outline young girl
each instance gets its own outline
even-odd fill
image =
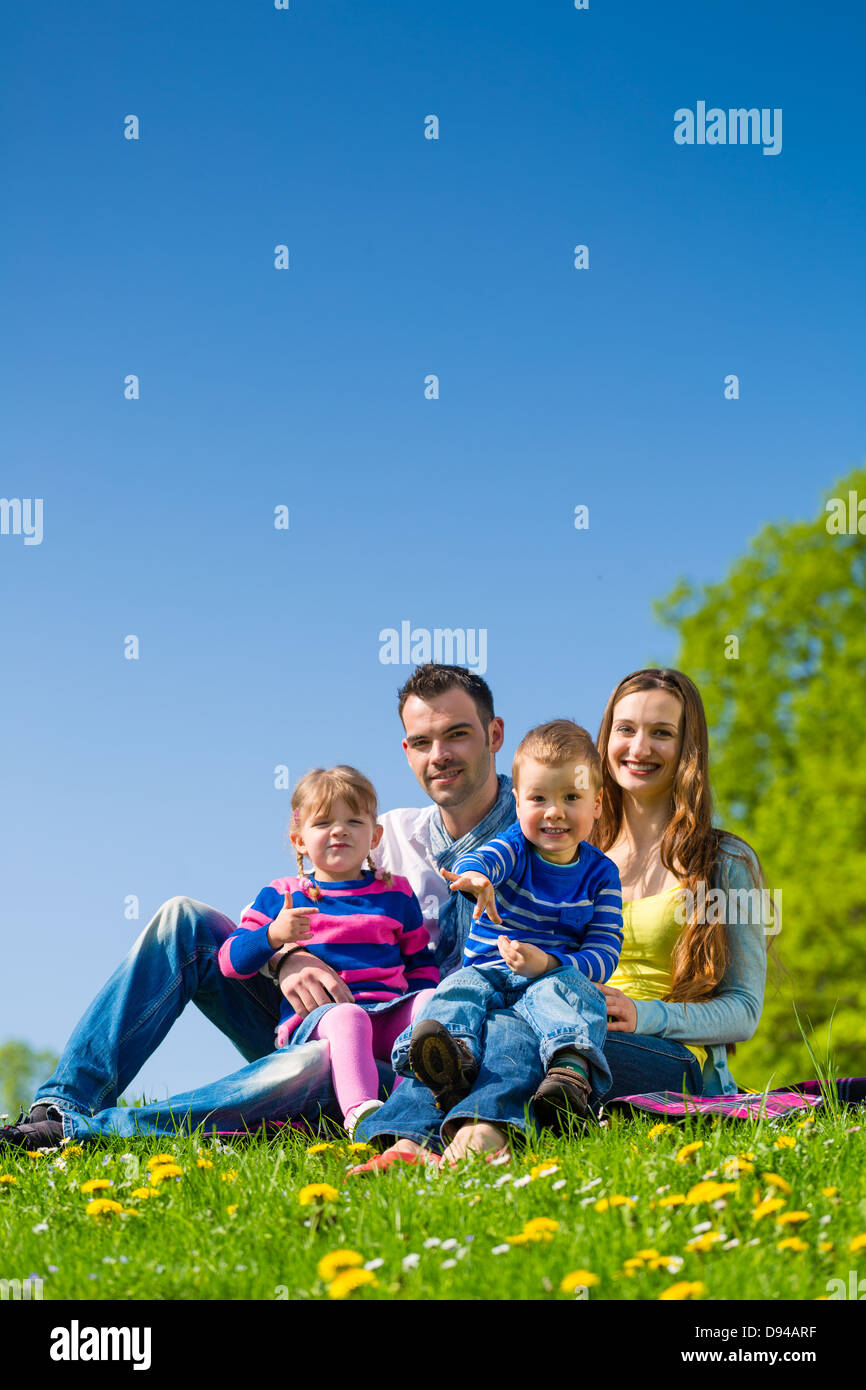
[[[350,1136],[361,1119],[380,1106],[377,1060],[389,1061],[394,1040],[412,1021],[439,981],[419,903],[405,878],[377,875],[371,854],[381,838],[375,790],[369,780],[354,768],[343,765],[307,772],[293,791],[290,839],[297,853],[298,877],[279,878],[263,889],[219,951],[220,971],[229,978],[251,978],[283,947],[301,946],[333,968],[351,990],[356,1002],[324,1004],[301,1019],[284,997],[276,1038],[277,1049],[315,1040],[328,1040],[334,1090]],[[310,857],[313,873],[305,876],[304,859]]]

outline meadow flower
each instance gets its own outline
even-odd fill
[[[531,1219],[525,1223],[523,1229],[525,1233],[535,1235],[543,1235],[547,1233],[554,1233],[559,1230],[559,1222],[546,1217],[539,1217]]]
[[[827,1198],[831,1198],[837,1195],[838,1189],[834,1186],[828,1186],[821,1189],[821,1194]]]
[[[172,1164],[176,1161],[173,1154],[157,1154],[148,1159],[146,1166],[147,1170],[151,1170],[167,1164]]]
[[[342,1299],[347,1297],[358,1288],[365,1286],[378,1286],[378,1282],[372,1272],[365,1269],[351,1268],[339,1273],[328,1288],[328,1293],[331,1298]]]
[[[577,1269],[565,1275],[560,1284],[560,1292],[570,1293],[579,1287],[590,1287],[598,1285],[600,1281],[599,1276],[586,1269]]]
[[[735,1179],[744,1174],[754,1172],[754,1164],[746,1159],[732,1158],[727,1160],[723,1163],[722,1170],[723,1177],[727,1179]]]
[[[93,1200],[88,1203],[85,1210],[87,1215],[96,1217],[120,1213],[123,1211],[122,1204],[112,1200],[99,1198]]]
[[[15,1184],[18,1180],[15,1175],[7,1174],[0,1174],[0,1184]]]
[[[82,1155],[84,1151],[81,1146],[63,1139],[61,1145],[63,1149],[64,1157],[68,1157],[72,1155]]]
[[[662,1198],[661,1198],[658,1205],[662,1207],[675,1206],[686,1202],[686,1195],[679,1193],[674,1193]]]
[[[370,1149],[371,1145],[357,1140],[356,1142],[352,1142],[345,1146],[345,1152],[351,1154],[363,1152]]]
[[[32,1232],[36,1234],[44,1233],[50,1229],[48,1223],[43,1221],[39,1223],[32,1228]]]
[[[848,1247],[849,1253],[856,1253],[866,1248],[866,1233],[861,1233],[852,1239]]]
[[[113,1185],[112,1181],[105,1179],[92,1179],[85,1182],[80,1185],[80,1191],[85,1194],[89,1194],[102,1189],[107,1189]]]
[[[157,1167],[153,1168],[150,1173],[150,1181],[152,1185],[157,1186],[162,1182],[170,1178],[176,1178],[182,1176],[184,1171],[179,1165],[172,1163],[167,1163]]]
[[[416,1253],[410,1253],[402,1259],[401,1264],[402,1268],[406,1273],[417,1268],[420,1261],[420,1254]]]
[[[656,1139],[663,1133],[673,1128],[670,1124],[664,1122],[660,1122],[650,1128],[647,1137],[651,1139]]]
[[[356,1251],[344,1248],[339,1248],[322,1257],[317,1264],[317,1272],[322,1282],[329,1283],[343,1270],[362,1266],[364,1262],[363,1256]]]
[[[757,1221],[785,1206],[785,1202],[783,1198],[775,1197],[773,1198],[767,1198],[757,1204],[752,1213],[753,1220]]]
[[[212,1161],[203,1157],[199,1157],[196,1161],[196,1167],[203,1169],[211,1169],[215,1166]]]
[[[790,1149],[796,1147],[796,1137],[789,1135],[780,1135],[774,1142],[774,1147],[781,1149]]]
[[[682,1281],[671,1286],[658,1296],[659,1301],[670,1300],[679,1301],[692,1298],[698,1298],[706,1292],[706,1287],[701,1281]]]
[[[703,1147],[703,1141],[695,1141],[680,1148],[675,1156],[675,1161],[679,1163],[684,1163],[689,1161],[693,1155]]]
[[[444,1269],[448,1269],[456,1267],[457,1263],[457,1259],[449,1259],[441,1263],[440,1268]]]
[[[227,1206],[227,1212],[230,1217],[238,1210],[239,1203],[234,1203]]]
[[[782,1178],[776,1174],[767,1172],[761,1175],[761,1180],[769,1186],[776,1188],[783,1193],[790,1194],[792,1190],[791,1186]]]
[[[317,1143],[307,1148],[305,1152],[307,1156],[314,1156],[330,1150],[334,1148],[333,1143]]]
[[[696,1204],[714,1201],[729,1193],[738,1191],[738,1182],[721,1183],[714,1181],[703,1181],[694,1185],[689,1191],[684,1201],[689,1204]]]
[[[834,1248],[834,1243],[830,1241],[823,1241],[819,1243],[818,1248],[819,1252],[824,1253],[832,1252]]]
[[[559,1190],[563,1188],[567,1185],[567,1179],[561,1179],[554,1182],[551,1186],[551,1190],[555,1191]]]
[[[339,1191],[326,1183],[306,1185],[299,1190],[297,1196],[298,1203],[303,1206],[319,1203],[336,1202],[339,1198]]]
[[[787,1224],[796,1224],[809,1219],[809,1213],[805,1211],[789,1211],[783,1213],[776,1218],[776,1224],[782,1225]]]
[[[612,1207],[625,1205],[634,1206],[635,1202],[633,1198],[619,1194],[615,1194],[607,1198],[607,1197],[599,1199],[594,1205],[594,1209],[598,1212],[603,1212]]]
[[[659,1253],[656,1249],[652,1248],[636,1251],[636,1257],[643,1261],[651,1260],[658,1257]]]
[[[133,1190],[130,1194],[131,1198],[144,1199],[149,1198],[156,1195],[156,1194],[152,1188],[140,1187]]]
[[[537,1164],[532,1167],[530,1171],[530,1178],[535,1179],[548,1176],[559,1171],[559,1165],[554,1162],[549,1162],[545,1164]]]
[[[491,1249],[491,1254],[497,1255],[509,1252],[511,1248],[509,1244],[501,1244]]]
[[[698,1252],[703,1253],[710,1250],[721,1238],[721,1233],[713,1231],[708,1231],[696,1237],[687,1243],[685,1248],[688,1253]]]
[[[225,1173],[221,1174],[221,1181],[226,1182],[233,1182],[238,1178],[237,1170],[233,1169],[228,1169]]]
[[[798,1237],[794,1236],[784,1239],[776,1244],[777,1250],[789,1249],[793,1251],[801,1252],[809,1249],[808,1244]]]
[[[364,1268],[369,1271],[373,1271],[383,1266],[385,1262],[383,1258],[375,1258],[364,1263]]]
[[[430,1249],[438,1247],[441,1243],[441,1239],[437,1237],[429,1237],[424,1241],[423,1245],[425,1249]]]

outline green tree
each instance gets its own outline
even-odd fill
[[[10,1039],[0,1045],[0,1110],[15,1119],[19,1107],[28,1108],[35,1090],[55,1069],[58,1059],[56,1054],[50,1051],[36,1051],[24,1040]]]
[[[704,697],[710,729],[716,822],[743,836],[760,854],[768,889],[782,893],[782,928],[774,944],[788,975],[770,969],[763,1018],[753,1041],[738,1046],[735,1075],[740,1083],[760,1087],[798,1079],[813,1072],[797,1026],[794,1004],[819,1055],[826,1058],[831,1014],[830,1054],[839,1075],[866,1073],[866,636],[866,467],[838,482],[815,521],[766,525],[721,582],[698,586],[683,580],[656,608],[657,616],[680,635],[677,665],[694,679]],[[857,501],[863,501],[862,533],[858,530]],[[848,525],[839,530],[843,505]]]

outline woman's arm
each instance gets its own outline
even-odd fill
[[[745,1041],[752,1037],[759,1023],[763,1002],[766,973],[767,919],[766,903],[756,857],[746,844],[736,844],[736,850],[721,849],[713,886],[722,889],[727,928],[728,960],[723,978],[715,995],[710,1000],[688,1004],[653,1001],[635,1001],[636,1019],[634,1032],[707,1045],[715,1045]]]

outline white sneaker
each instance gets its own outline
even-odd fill
[[[355,1131],[360,1122],[365,1118],[380,1108],[385,1103],[377,1099],[372,1099],[363,1102],[349,1111],[344,1118],[344,1125],[348,1133],[350,1140],[354,1140]]]

